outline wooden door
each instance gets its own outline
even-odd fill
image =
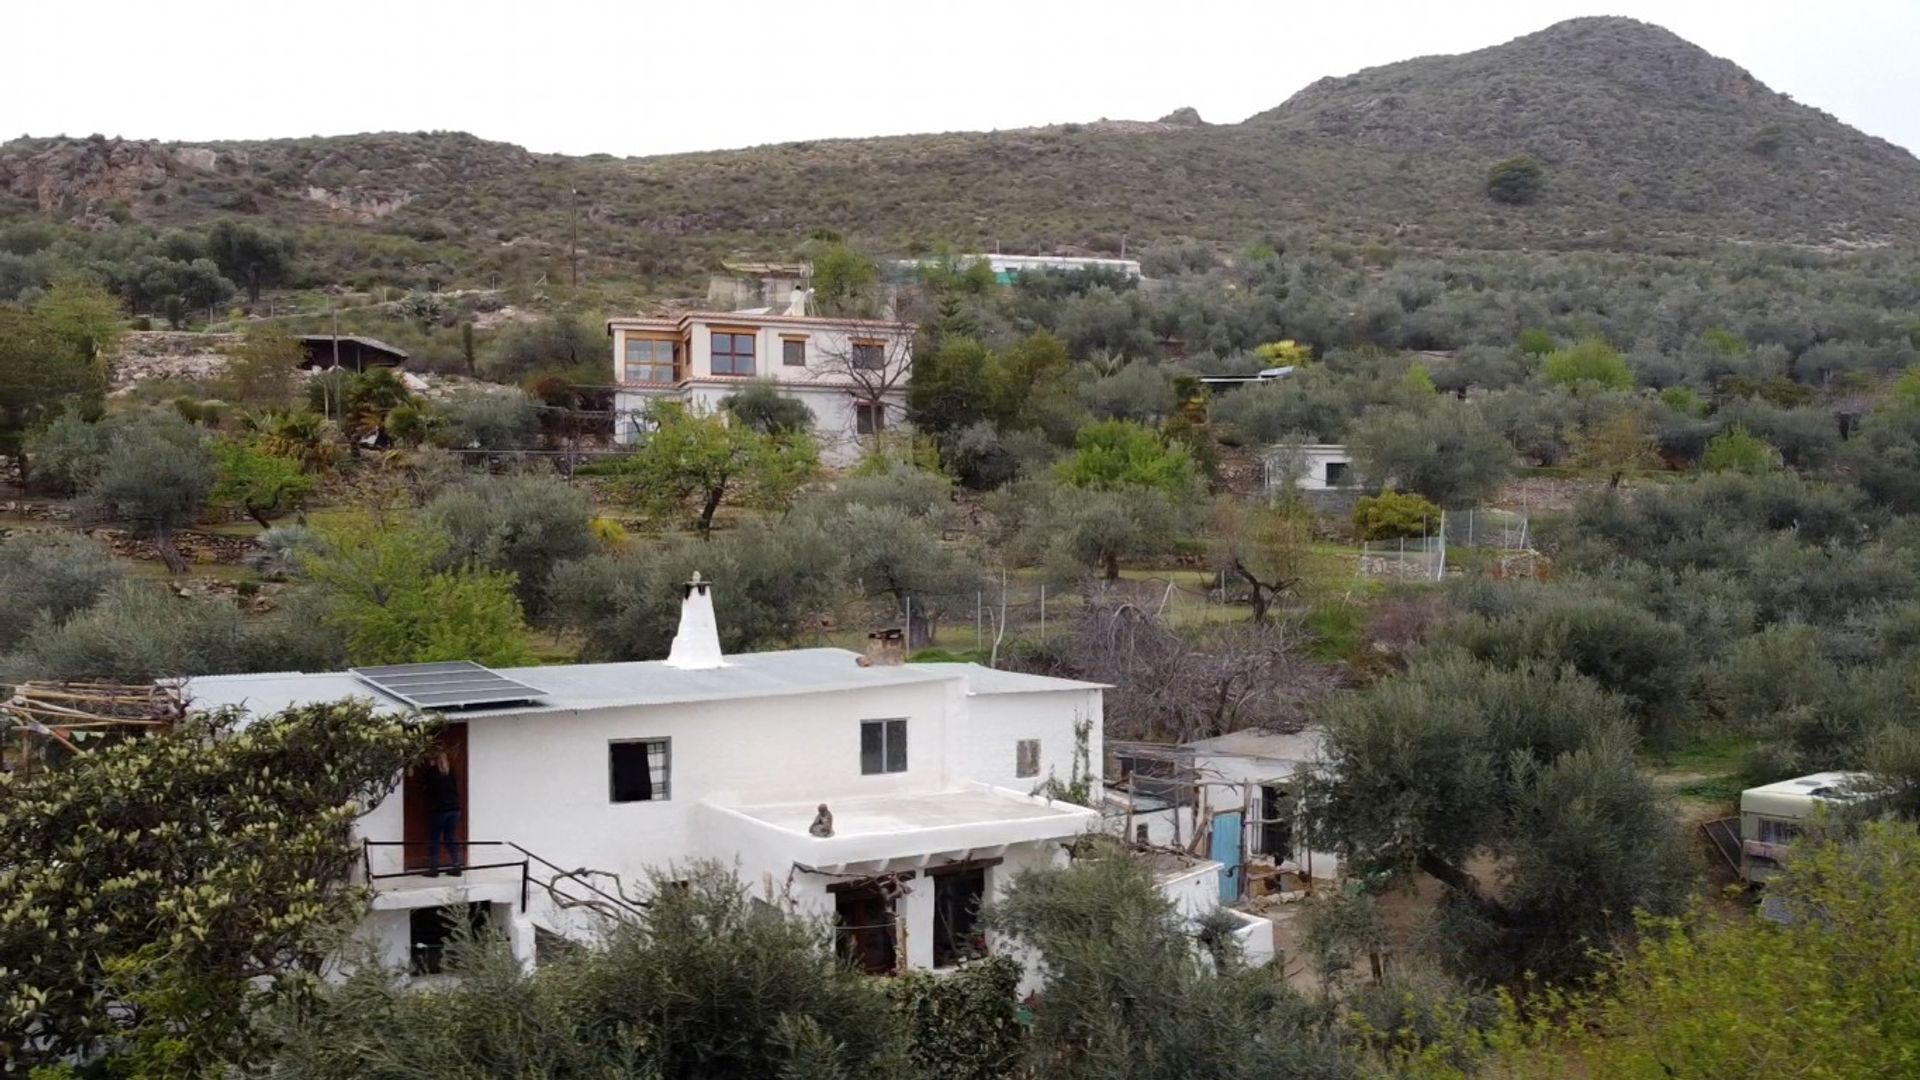
[[[839,956],[860,970],[873,974],[891,974],[896,967],[895,916],[893,904],[875,885],[836,891],[836,945]]]
[[[436,735],[434,744],[422,758],[423,765],[409,772],[403,783],[404,865],[408,871],[427,869],[429,826],[429,818],[423,780],[424,762],[431,761],[434,751],[445,751],[456,780],[462,811],[456,824],[456,839],[462,847],[460,862],[471,861],[464,849],[467,842],[471,803],[469,798],[467,760],[467,727],[463,722],[444,725]]]

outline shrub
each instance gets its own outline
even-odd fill
[[[1544,184],[1544,169],[1535,158],[1523,154],[1496,163],[1489,169],[1486,184],[1487,194],[1496,201],[1512,205],[1531,203],[1536,199]]]
[[[63,531],[23,532],[0,543],[0,596],[4,596],[12,616],[0,622],[0,649],[8,648],[37,625],[56,625],[93,604],[101,595],[124,579],[125,573],[105,546],[90,538]]]
[[[1353,512],[1353,523],[1361,539],[1373,541],[1429,535],[1440,526],[1442,509],[1429,500],[1417,494],[1387,490],[1379,494],[1358,499]]]
[[[1574,387],[1586,385],[1615,390],[1630,390],[1634,384],[1633,374],[1624,356],[1601,339],[1586,339],[1569,348],[1554,351],[1544,359],[1543,370],[1550,384]]]
[[[472,449],[492,451],[507,451],[531,448],[536,444],[540,430],[539,413],[532,398],[523,391],[473,388],[464,388],[433,406],[435,421],[430,427],[430,437],[435,444],[448,449]]]
[[[1778,451],[1764,440],[1750,433],[1745,426],[1736,424],[1708,442],[1702,460],[1702,467],[1711,472],[1737,472],[1752,475],[1773,471],[1779,467],[1781,460]]]
[[[1007,956],[995,956],[941,974],[915,971],[882,982],[910,1036],[909,1057],[927,1080],[999,1080],[1014,1073],[1027,1034],[1017,1015],[1020,964]]]

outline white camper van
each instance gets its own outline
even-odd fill
[[[1762,883],[1780,874],[1784,849],[1802,833],[1807,823],[1826,807],[1830,811],[1861,800],[1870,781],[1868,774],[1848,772],[1824,772],[1744,790],[1740,797],[1741,876],[1749,882]]]

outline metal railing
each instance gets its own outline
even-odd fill
[[[404,853],[406,848],[420,848],[432,846],[430,841],[380,841],[363,838],[363,870],[369,884],[384,880],[426,876],[428,871],[437,868],[411,869],[404,866]],[[520,871],[520,894],[519,911],[525,913],[527,906],[530,886],[532,882],[530,870],[531,854],[508,842],[480,840],[444,845],[456,851],[478,847],[512,847],[526,857],[516,860],[483,863],[457,862],[453,869],[461,875],[474,871],[512,868]],[[374,847],[393,847],[402,849],[402,870],[376,874],[373,868],[372,851]]]
[[[495,840],[470,840],[447,846],[460,850],[481,847],[510,849],[523,857],[483,863],[461,862],[454,867],[460,875],[473,871],[516,868],[520,873],[519,911],[524,914],[527,910],[531,888],[537,884],[556,899],[572,905],[598,907],[598,903],[573,894],[570,889],[577,886],[620,913],[638,917],[647,903],[605,891],[588,880],[586,868],[566,869],[514,842]],[[425,876],[428,868],[410,869],[404,866],[404,849],[429,847],[430,841],[384,841],[363,838],[363,871],[369,884],[377,889],[376,882]],[[375,847],[402,849],[402,870],[375,873],[372,852]],[[530,871],[536,862],[553,875],[542,882]]]

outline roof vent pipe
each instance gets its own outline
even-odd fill
[[[684,584],[683,601],[679,626],[666,661],[667,665],[686,670],[710,669],[724,666],[711,594],[711,582],[703,580],[699,572],[695,571],[690,580]]]

